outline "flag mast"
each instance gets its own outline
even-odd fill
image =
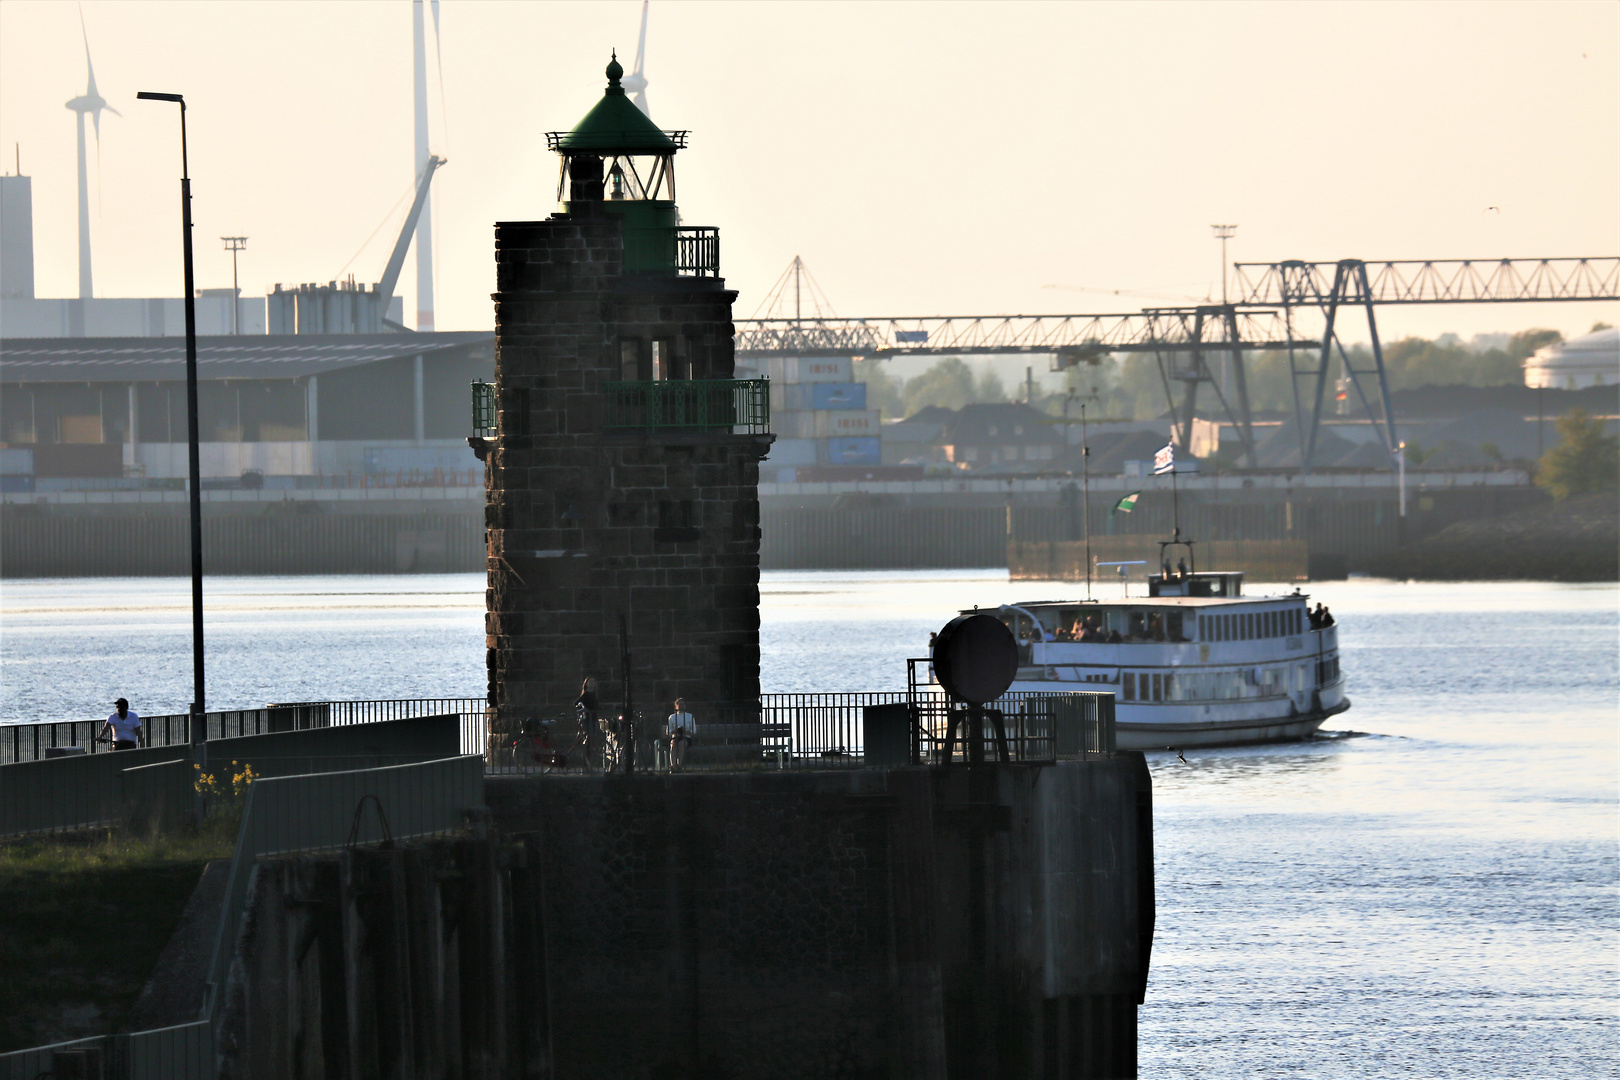
[[[1082,516],[1085,547],[1087,597],[1088,601],[1092,599],[1093,568],[1089,529],[1089,447],[1087,441],[1087,431],[1085,411],[1085,403],[1081,402],[1083,485]]]

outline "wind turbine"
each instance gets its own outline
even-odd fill
[[[79,295],[81,299],[91,299],[93,294],[90,245],[87,152],[84,120],[86,113],[90,114],[95,130],[99,164],[99,118],[102,110],[121,116],[98,93],[81,11],[81,31],[84,37],[88,77],[86,93],[67,102],[65,107],[77,114],[77,156],[79,248]]]
[[[632,72],[621,78],[620,82],[625,91],[644,114],[650,117],[646,96],[647,80],[644,73],[644,66],[649,0],[643,0],[643,7],[637,51]]]

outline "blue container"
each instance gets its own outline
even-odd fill
[[[866,409],[866,383],[835,383],[809,384],[812,400],[810,408],[814,410],[833,410],[837,409],[860,410]]]
[[[835,437],[827,439],[827,465],[874,465],[881,464],[881,441],[879,437],[862,436],[860,437]]]

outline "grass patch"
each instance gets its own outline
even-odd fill
[[[142,837],[105,833],[74,838],[31,839],[0,845],[0,1052],[118,1031],[172,933],[207,861],[231,855],[234,837],[225,829],[209,829],[200,834]]]

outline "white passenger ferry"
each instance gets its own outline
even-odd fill
[[[1350,707],[1340,666],[1336,625],[1315,625],[1306,594],[1244,597],[1241,573],[1176,571],[1169,568],[1148,579],[1148,597],[1091,601],[1045,601],[1002,606],[997,613],[1019,641],[1020,665],[1011,691],[1111,690],[1115,693],[1117,746],[1121,749],[1150,750],[1291,740],[1310,736],[1330,717]]]

